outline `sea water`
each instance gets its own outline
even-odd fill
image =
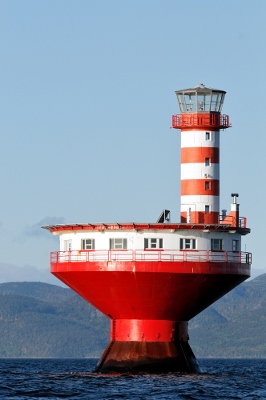
[[[266,359],[202,359],[198,360],[203,372],[199,374],[189,374],[171,373],[158,375],[146,374],[121,374],[107,375],[92,372],[97,364],[97,359],[0,359],[0,399],[111,399],[171,399],[253,399],[266,399]]]

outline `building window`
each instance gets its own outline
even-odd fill
[[[123,238],[112,238],[114,239],[110,239],[110,247],[111,251],[113,249],[127,249],[127,239]]]
[[[144,249],[159,249],[163,248],[163,239],[159,238],[145,238],[144,241]]]
[[[209,205],[205,205],[205,212],[207,215],[210,211],[210,209]]]
[[[196,249],[196,239],[180,238],[180,250],[192,250]]]
[[[211,239],[211,250],[214,251],[222,251],[223,249],[223,240],[221,239]]]
[[[205,183],[205,190],[209,190],[210,188],[210,183],[211,182],[207,181]],[[206,211],[205,210],[205,212],[206,212]]]
[[[93,239],[82,239],[81,244],[82,251],[83,250],[90,250],[95,249],[95,240]]]
[[[205,134],[205,138],[206,140],[210,140],[210,132],[206,132]]]
[[[64,250],[67,251],[71,251],[72,249],[72,240],[64,240]]]
[[[205,166],[210,166],[210,158],[205,158]]]
[[[232,251],[238,251],[239,249],[239,241],[237,240],[232,240]]]

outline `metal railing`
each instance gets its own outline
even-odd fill
[[[180,128],[197,127],[212,127],[220,129],[228,128],[232,125],[229,122],[229,116],[224,114],[214,113],[202,113],[204,114],[196,113],[188,114],[183,114],[172,115],[172,127],[180,129]]]
[[[239,217],[238,219],[238,223],[236,227],[236,218],[230,215],[219,215],[219,223],[223,223],[223,222],[226,218],[226,224],[231,225],[234,227],[242,228],[246,228],[247,226],[247,218],[245,217]]]
[[[219,262],[251,264],[252,262],[252,254],[247,252],[233,251],[222,251],[200,250],[198,251],[192,250],[185,251],[171,250],[96,250],[74,250],[70,251],[59,251],[51,253],[50,258],[52,264],[66,262],[124,262],[139,261],[156,262],[160,261],[165,262]]]

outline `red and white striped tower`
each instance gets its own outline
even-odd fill
[[[201,84],[194,88],[176,91],[181,114],[172,116],[172,124],[173,128],[181,129],[181,222],[190,223],[200,223],[215,224],[219,223],[219,213],[220,209],[219,200],[219,153],[220,129],[224,129],[229,127],[229,116],[221,114],[225,91],[208,88]]]

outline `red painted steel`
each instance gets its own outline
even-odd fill
[[[51,262],[51,272],[106,315],[114,319],[162,320],[177,321],[185,321],[189,320],[244,280],[250,275],[250,262],[248,252],[244,261],[244,254],[236,252],[236,258],[231,261],[191,261],[176,262],[170,261],[152,261],[105,261],[89,262],[73,261]],[[217,252],[217,257],[227,257],[221,252]]]
[[[132,251],[85,251],[57,252],[51,254],[51,272],[111,319],[111,330],[110,341],[95,370],[103,372],[125,371],[166,372],[180,371],[185,372],[201,372],[196,359],[188,343],[187,324],[186,322],[250,276],[250,253],[232,252],[192,252]],[[135,261],[144,254],[147,259],[142,261]],[[99,256],[98,261],[93,261],[93,255]],[[88,256],[88,261],[83,261]]]
[[[206,229],[206,224],[202,223],[197,224],[193,223],[184,223],[179,223],[114,223],[104,223],[86,224],[52,225],[48,227],[42,227],[49,229],[53,233],[57,232],[58,233],[67,231],[71,232],[76,231],[109,231],[107,230],[116,231],[131,230],[135,231],[142,230],[167,231],[184,230],[202,230]],[[230,230],[234,230],[229,224],[225,225],[221,223],[216,223],[207,226],[210,231],[225,232],[229,232]],[[245,225],[240,223],[237,232],[243,235],[250,233],[250,228],[246,228],[246,222]],[[241,220],[247,220],[243,217],[240,217]]]
[[[210,159],[210,163],[215,164],[213,163],[219,164],[219,148],[215,147],[189,147],[185,148],[181,148],[181,161],[180,159],[181,164],[190,163],[205,163],[205,159],[208,158]]]
[[[190,220],[191,222],[196,224],[200,223],[211,224],[217,224],[219,220],[220,216],[219,217],[219,212],[213,212],[205,213],[203,210],[202,212],[200,211],[197,212],[191,211],[190,216]],[[186,222],[187,220],[187,212],[181,212],[180,215],[181,222]]]
[[[174,321],[162,320],[151,320],[129,319],[114,319],[113,322],[111,331],[110,336],[113,340],[122,341],[136,341],[159,342],[167,342],[174,341],[175,323]]]
[[[193,195],[195,196],[200,195],[204,195],[219,196],[219,180],[211,179],[206,179],[183,179],[180,181],[181,191],[180,189],[181,195],[182,196],[189,195]],[[205,183],[209,181],[209,187],[210,188],[206,189]],[[201,222],[205,222],[205,219],[204,221]],[[218,224],[218,219],[217,222]]]
[[[176,129],[189,130],[193,129],[202,130],[208,129],[211,130],[225,129],[231,127],[231,125],[229,122],[229,115],[222,115],[219,113],[190,113],[192,114],[186,113],[188,114],[178,114],[172,116],[172,127]]]

